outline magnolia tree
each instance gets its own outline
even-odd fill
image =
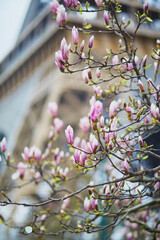
[[[83,138],[74,136],[74,129],[69,125],[65,130],[65,135],[69,146],[67,152],[53,146],[63,128],[63,121],[58,118],[58,105],[54,102],[49,103],[49,110],[53,120],[52,130],[49,135],[48,146],[44,152],[34,146],[24,148],[22,155],[22,161],[16,166],[11,162],[11,158],[7,153],[7,145],[5,137],[1,143],[1,150],[7,167],[15,170],[11,177],[16,182],[18,178],[23,181],[21,185],[11,184],[11,188],[22,187],[34,183],[36,188],[41,182],[45,182],[50,188],[50,192],[47,198],[36,202],[18,202],[8,196],[5,186],[3,188],[3,197],[0,201],[1,206],[13,205],[17,206],[21,205],[32,209],[33,213],[27,220],[27,224],[16,226],[23,233],[44,237],[53,236],[59,239],[76,238],[74,234],[80,234],[79,237],[87,239],[87,235],[82,234],[92,234],[98,239],[103,233],[106,238],[115,239],[114,235],[121,227],[121,239],[160,239],[160,223],[159,204],[160,182],[159,149],[154,147],[154,143],[149,144],[144,136],[152,135],[153,131],[159,131],[159,114],[160,86],[156,84],[160,61],[160,41],[158,40],[151,56],[154,63],[153,80],[147,77],[147,70],[150,66],[147,62],[147,55],[138,58],[136,54],[135,42],[136,34],[142,24],[152,21],[148,16],[148,2],[144,3],[141,14],[138,10],[135,14],[137,21],[134,33],[130,34],[128,30],[131,21],[126,22],[125,17],[119,18],[122,5],[116,0],[95,0],[95,8],[90,8],[88,1],[84,7],[76,0],[64,0],[64,4],[60,4],[57,0],[53,0],[50,5],[59,28],[71,30],[72,38],[72,45],[63,38],[60,45],[60,49],[55,54],[55,62],[58,68],[64,73],[81,72],[85,85],[93,86],[94,94],[90,100],[90,109],[88,115],[81,118],[79,126],[83,133]],[[117,35],[119,39],[119,51],[109,50],[98,60],[93,55],[95,31],[105,34],[111,33]],[[97,12],[103,16],[103,28],[99,30],[95,29],[84,20],[81,27],[67,25],[67,10],[81,13],[85,12],[90,13]],[[14,219],[10,220],[11,216],[6,220],[1,213],[0,217],[3,223],[9,227],[14,227]],[[103,104],[108,96],[116,96],[107,110]],[[84,34],[91,34],[88,42],[78,40],[80,31]],[[153,167],[147,164],[150,159],[156,159]],[[120,98],[123,93],[128,93],[126,98]],[[103,177],[99,178],[97,174],[102,175],[103,171]],[[101,83],[107,87],[103,89]]]

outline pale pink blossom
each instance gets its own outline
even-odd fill
[[[143,5],[143,10],[146,15],[148,12],[149,5],[147,1],[145,1],[145,3]]]
[[[145,92],[143,84],[141,80],[138,81],[138,85],[139,87],[141,92],[144,93]]]
[[[100,86],[95,86],[94,84],[93,89],[95,94],[97,98],[100,98],[102,95],[103,90],[102,90]]]
[[[22,154],[22,158],[23,156],[24,161],[29,161],[29,156],[30,158],[29,154],[30,156],[30,150],[27,146],[26,148],[25,146],[24,151]]]
[[[103,3],[103,0],[95,0],[96,5],[99,7],[101,7]]]
[[[147,124],[150,122],[150,118],[149,115],[147,115],[144,120],[144,123]]]
[[[142,136],[139,136],[138,139],[139,144],[140,148],[143,148],[144,143],[143,142]]]
[[[78,5],[78,0],[72,0],[73,7],[77,7]]]
[[[60,5],[58,1],[56,0],[54,0],[50,3],[50,7],[56,17],[57,14],[57,9]]]
[[[58,106],[56,102],[50,102],[48,105],[49,110],[51,114],[53,117],[57,117],[58,113]]]
[[[70,125],[65,129],[65,133],[67,140],[68,144],[73,144],[74,138],[74,133],[73,129]]]
[[[47,216],[48,215],[44,214],[40,217],[40,220],[43,224],[46,220]]]
[[[94,38],[93,34],[89,40],[89,48],[91,49],[93,46]]]
[[[104,126],[104,116],[101,116],[99,120],[100,122],[100,127],[103,128]]]
[[[57,24],[60,28],[61,27],[66,23],[67,19],[67,12],[66,14],[65,9],[63,5],[60,5],[57,9],[57,16],[56,18]]]
[[[117,100],[119,101],[113,100],[111,103],[109,109],[109,117],[112,119],[115,117],[116,113],[119,108],[121,104],[121,99]]]
[[[66,210],[67,207],[68,209],[70,202],[70,198],[69,197],[65,199],[62,204],[61,208],[62,210]],[[67,196],[66,194],[65,197]]]
[[[80,165],[84,166],[85,164],[86,157],[86,153],[82,152],[81,152],[79,161]]]
[[[117,68],[118,63],[119,65],[119,60],[118,55],[115,55],[112,59],[113,68],[116,72]]]
[[[20,178],[23,179],[25,175],[27,167],[26,166],[23,162],[19,162],[17,166],[17,171],[19,175]]]
[[[70,44],[68,45],[66,40],[64,37],[61,42],[61,46],[60,47],[63,60],[63,61],[68,59],[71,45]]]
[[[89,212],[90,206],[90,200],[86,197],[84,201],[84,208],[86,212]]]
[[[6,146],[7,142],[5,137],[4,137],[1,142],[0,147],[2,153],[5,153],[7,149]]]
[[[125,159],[123,162],[123,166],[124,170],[129,171],[129,165],[127,160]]]
[[[99,100],[95,102],[94,105],[91,106],[90,115],[91,119],[93,122],[97,121],[98,118],[103,115],[103,105]]]
[[[63,121],[61,119],[57,118],[55,118],[53,122],[54,130],[57,134],[58,133],[62,130],[63,126]]]
[[[65,65],[64,67],[65,61],[62,56],[62,52],[60,50],[56,52],[55,53],[55,64],[56,64],[58,68],[63,69],[65,69]]]
[[[34,176],[34,178],[36,183],[40,182],[41,175],[40,172],[37,171]]]
[[[72,3],[72,0],[64,0],[65,3],[68,8]]]
[[[77,28],[74,26],[72,29],[72,38],[74,45],[77,45],[79,41],[79,34]]]
[[[96,149],[98,145],[98,141],[95,136],[96,135],[90,134],[89,143],[91,147],[92,152],[94,152]]]
[[[82,71],[82,77],[85,83],[87,84],[89,81],[91,74],[91,70],[90,69],[86,69]]]
[[[85,40],[82,40],[81,44],[80,45],[80,52],[83,52],[85,44]]]
[[[134,61],[136,65],[137,66],[138,66],[139,60],[138,56],[135,56]]]
[[[159,119],[159,108],[157,107],[152,103],[150,109],[151,116],[156,119]]]
[[[110,25],[110,17],[111,17],[109,12],[108,11],[104,11],[104,19],[107,25]]]
[[[90,127],[89,117],[88,119],[88,117],[84,117],[80,119],[80,124],[79,125],[80,127],[83,131],[84,132],[86,133],[86,131],[87,133]]]
[[[147,55],[145,55],[142,60],[142,66],[143,68],[146,67]]]
[[[78,148],[80,145],[80,138],[79,137],[75,137],[73,144],[75,148],[76,146]]]
[[[98,67],[96,70],[96,74],[97,78],[100,78],[101,74],[100,69]]]
[[[74,158],[76,163],[79,163],[80,159],[80,152],[81,154],[80,150],[76,149],[74,153]]]

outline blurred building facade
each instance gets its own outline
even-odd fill
[[[50,127],[51,121],[47,106],[49,101],[55,101],[59,103],[59,117],[63,119],[66,125],[70,123],[73,127],[77,125],[79,118],[87,114],[88,108],[88,102],[92,89],[85,86],[79,73],[71,75],[61,73],[54,63],[54,53],[59,49],[61,40],[65,36],[68,42],[71,42],[71,34],[63,30],[59,30],[48,5],[48,1],[32,0],[15,47],[11,51],[0,64],[0,114],[1,118],[0,129],[0,137],[6,136],[8,143],[8,147],[15,157],[21,156],[21,153],[26,145],[30,147],[33,144],[43,149],[47,141]],[[159,22],[160,10],[160,1],[151,0],[150,3],[152,5],[150,9],[150,16],[154,21],[145,25],[138,33],[136,45],[139,50],[139,56],[146,54],[151,54],[151,50],[155,45],[156,39],[160,37],[160,26]],[[93,54],[98,57],[104,55],[104,48],[116,49],[118,44],[118,39],[111,34],[107,35],[95,35]],[[130,27],[130,32],[134,32],[135,20],[132,15],[138,9],[142,11],[142,1],[132,0],[121,0],[123,5],[122,12],[119,17],[125,16],[126,20],[133,17],[133,21]],[[82,20],[78,15],[69,14],[68,20],[71,25],[79,25]],[[103,27],[100,24],[99,16],[96,14],[86,21],[91,21],[95,28]],[[99,46],[105,46],[103,47],[99,50]],[[60,143],[63,137],[63,135],[60,139]],[[5,239],[13,239],[8,237]],[[80,38],[83,38],[81,34]]]

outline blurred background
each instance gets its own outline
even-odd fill
[[[88,102],[91,95],[92,89],[86,87],[81,78],[81,74],[74,74],[72,77],[68,75],[63,75],[56,67],[54,63],[54,53],[59,49],[61,40],[64,35],[69,43],[71,39],[70,33],[58,29],[50,9],[48,0],[0,0],[0,29],[1,33],[0,44],[0,140],[5,136],[7,139],[8,148],[17,161],[21,160],[21,154],[25,146],[29,146],[36,145],[43,150],[46,146],[51,122],[50,116],[47,109],[48,102],[55,101],[59,104],[59,117],[64,120],[64,127],[70,123],[78,133],[78,119],[88,113]],[[136,46],[139,50],[137,55],[140,57],[146,54],[151,54],[153,49],[156,45],[156,39],[160,38],[160,0],[148,0],[150,7],[150,11],[149,15],[154,21],[143,25],[137,35]],[[142,13],[142,3],[145,1],[131,0],[121,0],[123,6],[119,19],[125,16],[126,21],[131,18],[132,22],[129,28],[130,33],[133,33],[136,23],[134,12],[138,10]],[[115,36],[102,34],[95,38],[93,53],[97,58],[104,55],[104,48],[117,49],[119,38]],[[15,230],[9,230],[0,226],[0,235],[3,236],[3,240],[22,239]],[[103,28],[99,21],[103,19],[97,14],[85,15],[86,20],[97,28]],[[82,20],[81,16],[72,14],[68,16],[70,25],[79,25]],[[0,164],[1,186],[5,184],[7,173],[2,160]],[[6,208],[0,208],[0,212],[7,218],[14,209]],[[19,213],[22,209],[14,210],[15,218],[15,222],[22,222]],[[29,214],[28,210],[23,210],[23,220]],[[64,135],[62,133],[58,143],[63,144]],[[32,192],[26,191],[25,199]],[[94,9],[95,7],[94,1],[89,1]],[[99,45],[103,47],[97,52],[96,50]],[[21,193],[16,198],[21,200]],[[83,34],[79,37],[83,40]],[[83,4],[86,1],[79,1]],[[89,40],[89,35],[85,37]],[[40,191],[36,194],[40,194],[41,190]]]

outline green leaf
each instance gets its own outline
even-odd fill
[[[85,29],[89,29],[93,26],[90,24],[88,24],[84,26]]]
[[[144,69],[148,69],[151,65],[150,63],[148,66],[144,67]]]
[[[148,155],[147,155],[142,158],[144,160],[148,158]]]
[[[149,22],[153,22],[153,21],[150,17],[146,17],[146,18]]]

